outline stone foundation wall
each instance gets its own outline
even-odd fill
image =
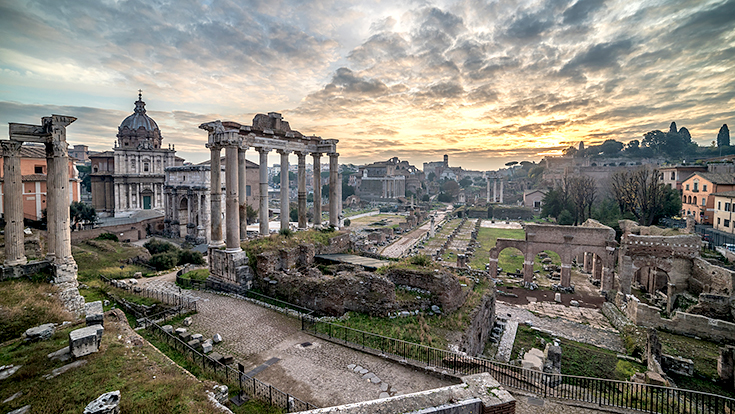
[[[625,310],[626,316],[636,325],[661,329],[665,329],[672,332],[685,335],[693,335],[717,342],[725,342],[732,343],[735,339],[735,323],[682,312],[675,312],[671,319],[662,318],[660,314],[662,309],[642,303],[632,295],[628,295]]]
[[[71,232],[71,240],[73,244],[78,242],[95,238],[103,233],[112,233],[118,236],[119,241],[136,241],[146,237],[148,228],[154,234],[162,233],[164,228],[163,217],[145,220],[137,223],[122,224],[114,226],[102,227],[86,230],[75,231]]]
[[[345,233],[331,238],[329,240],[329,244],[325,246],[326,245],[316,245],[315,248],[316,254],[327,254],[344,253],[349,250],[353,249],[353,245],[349,233]]]
[[[491,292],[485,294],[482,298],[481,303],[469,314],[470,320],[469,325],[463,333],[459,349],[471,356],[476,356],[482,353],[491,331],[495,322],[495,288],[493,287]]]
[[[388,312],[394,310],[395,304],[395,285],[384,277],[370,272],[363,271],[351,272],[347,271],[339,272],[336,276],[324,275],[317,269],[311,268],[305,274],[295,271],[270,273],[265,277],[258,278],[257,286],[267,295],[282,298],[287,301],[332,316],[340,316],[349,310],[377,316],[386,316]]]
[[[29,277],[42,271],[46,271],[49,275],[53,273],[53,268],[51,262],[46,260],[32,261],[24,265],[10,266],[0,266],[0,281],[16,278]]]
[[[451,273],[445,270],[435,272],[431,271],[427,271],[423,272],[403,269],[390,269],[386,274],[387,279],[397,285],[402,285],[414,287],[430,291],[436,298],[437,304],[442,307],[443,313],[449,313],[459,308],[464,302],[468,292],[463,292],[459,280]]]
[[[731,296],[735,294],[735,272],[712,264],[701,258],[697,258],[693,260],[692,274],[689,283],[689,291],[695,295],[702,293],[711,293],[727,295]]]

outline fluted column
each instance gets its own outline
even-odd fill
[[[339,224],[338,213],[339,206],[337,186],[339,185],[338,180],[338,153],[329,153],[330,164],[329,187],[329,220],[330,226],[335,226],[336,228]]]
[[[238,190],[239,204],[240,240],[247,240],[247,193],[246,170],[247,165],[246,156],[246,152],[247,148],[238,148]]]
[[[5,229],[5,266],[12,266],[26,264],[27,260],[24,248],[22,178],[20,166],[20,153],[22,142],[16,141],[1,141],[4,162],[3,166],[4,188],[3,202],[4,214],[6,224]]]
[[[487,190],[486,199],[486,203],[490,203],[490,182],[489,178],[486,178],[486,184]]]
[[[314,197],[313,195],[314,203],[314,216],[313,220],[314,226],[320,226],[321,224],[321,161],[320,161],[322,153],[312,153],[313,161]]]
[[[226,165],[225,169],[226,189],[226,243],[227,251],[241,251],[240,242],[239,206],[238,187],[239,187],[238,146],[233,144],[226,145]]]
[[[500,204],[503,204],[503,194],[504,182],[501,178],[500,182],[500,186],[499,201]]]
[[[211,187],[210,192],[210,213],[211,233],[209,246],[216,248],[224,246],[222,231],[222,204],[221,161],[221,146],[218,144],[206,144],[211,152],[211,166],[210,175],[211,173],[210,183]],[[178,211],[178,202],[175,208]]]
[[[260,200],[259,219],[260,222],[259,229],[261,235],[269,235],[268,210],[268,183],[267,160],[267,156],[270,149],[266,148],[257,148],[260,157],[259,173]]]
[[[297,178],[298,182],[298,229],[307,229],[307,210],[306,178],[306,153],[302,152],[297,152],[298,160],[298,174]]]
[[[288,159],[290,152],[286,150],[279,150],[277,151],[280,155],[280,160],[281,176],[280,183],[281,187],[280,192],[280,206],[281,210],[280,221],[280,226],[281,230],[289,229],[290,214],[289,191],[289,161]]]
[[[53,238],[54,262],[58,264],[73,262],[74,260],[71,254],[70,215],[69,176],[68,154],[67,150],[68,146],[67,141],[53,138],[51,142],[46,144],[47,166],[47,177],[52,177],[51,185],[47,182],[47,194],[51,194],[51,201],[47,201],[47,218],[49,222],[54,221],[55,227],[49,234],[49,238]]]
[[[493,203],[496,203],[497,201],[497,178],[493,180]]]
[[[55,259],[55,239],[52,235],[56,233],[57,225],[57,221],[55,215],[55,211],[50,207],[58,202],[55,199],[58,193],[51,191],[51,188],[56,186],[57,180],[56,175],[52,173],[55,169],[54,164],[56,159],[48,156],[50,149],[51,143],[45,143],[47,156],[46,162],[47,166],[46,170],[47,174],[46,187],[46,200],[47,240],[47,250],[46,259],[53,262]]]

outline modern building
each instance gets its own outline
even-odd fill
[[[713,224],[715,208],[715,201],[712,194],[735,190],[735,173],[731,172],[696,172],[682,182],[682,215],[692,215],[697,223],[704,224]]]
[[[164,200],[163,191],[165,176],[165,168],[183,164],[183,159],[176,157],[174,146],[163,148],[161,132],[156,122],[146,114],[145,103],[139,93],[139,99],[135,103],[134,113],[124,119],[118,129],[117,140],[112,151],[107,151],[90,156],[91,164],[92,205],[101,215],[118,217],[125,216],[141,210],[157,210],[164,213]]]
[[[675,165],[671,166],[663,166],[659,168],[659,171],[662,175],[663,183],[674,189],[678,189],[681,195],[682,182],[691,176],[694,172],[705,172],[709,170],[706,165]]]
[[[524,207],[532,208],[536,212],[540,212],[543,203],[543,199],[545,196],[547,191],[538,189],[533,190],[529,190],[524,192],[523,197],[523,203]]]
[[[47,185],[47,168],[45,147],[41,144],[26,143],[21,146],[20,153],[20,162],[23,190],[23,215],[25,219],[40,221],[43,216],[43,211],[46,207]],[[69,158],[69,193],[71,201],[80,201],[80,181],[74,164],[74,160]],[[0,213],[4,214],[3,208],[4,187],[0,195]],[[0,156],[0,178],[3,173],[3,158]]]
[[[735,218],[733,215],[735,208],[735,191],[725,191],[712,194],[714,200],[713,227],[717,230],[729,233],[735,233]]]

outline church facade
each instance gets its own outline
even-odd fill
[[[92,204],[101,215],[120,217],[125,217],[142,210],[154,210],[164,213],[164,184],[166,168],[184,164],[183,160],[175,156],[175,148],[171,145],[164,147],[162,143],[163,138],[156,122],[146,114],[145,104],[140,93],[135,104],[134,113],[123,120],[118,129],[117,139],[112,151],[107,151],[90,156],[91,166]]]

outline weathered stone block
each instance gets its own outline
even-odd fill
[[[104,314],[102,301],[97,301],[93,302],[85,303],[86,326],[98,325],[103,325],[104,318]]]
[[[48,324],[44,324],[36,327],[30,328],[25,331],[25,336],[24,340],[29,342],[46,340],[50,339],[53,335],[55,331],[54,324],[50,323]]]
[[[201,345],[202,348],[202,352],[206,354],[212,352],[213,348],[213,345],[210,339],[203,341]]]
[[[161,327],[163,331],[167,333],[172,334],[174,330],[173,329],[172,325],[165,325]]]
[[[47,357],[52,361],[58,360],[63,362],[68,360],[71,358],[70,349],[68,346],[56,351],[48,354]]]
[[[213,352],[207,356],[209,357],[209,358],[217,362],[221,362],[221,361],[223,358],[223,356],[217,352]]]
[[[69,334],[69,345],[70,351],[73,357],[78,358],[98,351],[104,329],[101,325],[94,325],[72,331]]]
[[[192,324],[192,318],[190,317],[186,317],[183,321],[183,325],[188,327],[189,326]]]
[[[185,342],[189,342],[191,339],[191,334],[188,332],[181,332],[183,333],[179,333],[179,338]]]
[[[212,339],[213,343],[216,344],[220,343],[223,340],[221,335],[219,334],[215,334]]]
[[[181,334],[187,332],[187,328],[176,328],[175,330],[176,334],[180,335]]]
[[[196,349],[200,344],[201,343],[199,340],[193,339],[194,340],[189,340],[187,343],[189,346]]]
[[[191,339],[194,340],[194,339],[202,341],[203,335],[201,334],[192,334]]]
[[[121,396],[119,390],[109,392],[101,395],[85,407],[83,414],[119,414],[120,412],[119,405]]]

